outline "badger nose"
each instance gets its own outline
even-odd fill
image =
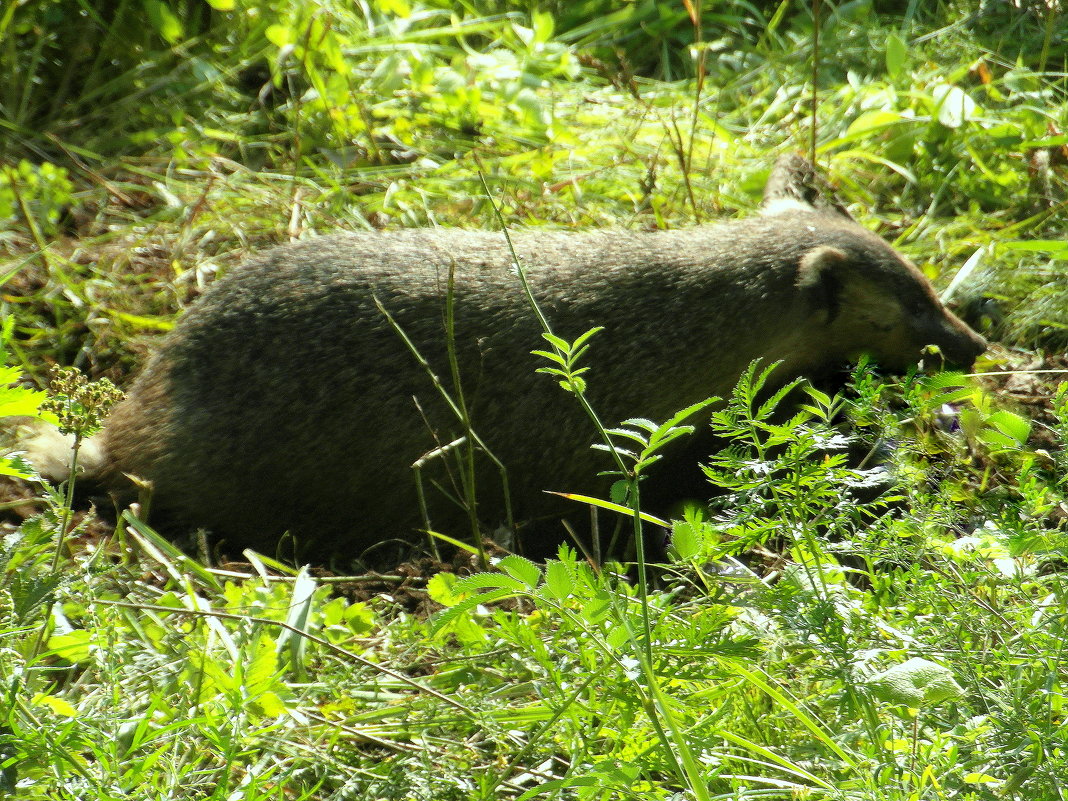
[[[962,322],[959,322],[961,336],[957,337],[955,347],[947,350],[946,355],[961,369],[970,370],[974,364],[975,359],[987,350],[988,344],[987,340]]]

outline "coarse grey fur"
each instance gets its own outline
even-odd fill
[[[573,398],[537,369],[547,363],[530,351],[546,345],[520,285],[503,232],[431,229],[325,236],[270,250],[231,272],[188,311],[114,412],[102,435],[106,481],[117,488],[127,482],[124,473],[152,481],[153,509],[186,526],[205,526],[231,544],[269,550],[288,529],[307,555],[359,556],[365,548],[395,536],[413,540],[420,522],[411,463],[463,431],[402,339],[375,305],[376,297],[451,389],[443,320],[449,271],[454,270],[455,342],[463,388],[474,429],[509,469],[511,496],[518,521],[583,509],[544,493],[544,489],[604,494],[608,456],[590,448],[595,432]],[[941,305],[927,280],[883,241],[832,208],[819,210],[777,191],[767,200],[774,213],[740,221],[664,232],[515,230],[511,235],[536,297],[558,335],[571,339],[594,326],[604,326],[586,357],[589,400],[608,426],[632,416],[658,420],[707,396],[727,394],[751,359],[783,360],[777,379],[820,373],[864,352],[893,369],[915,363],[925,345],[936,344],[949,361],[970,365],[987,343]],[[480,518],[493,525],[504,517],[494,471],[480,471]],[[456,517],[439,493],[431,492],[431,521],[449,526]],[[440,477],[441,458],[428,469]]]

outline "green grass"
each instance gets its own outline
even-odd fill
[[[880,385],[861,369],[842,397],[814,396],[788,427],[758,415],[746,385],[713,421],[732,444],[708,462],[717,501],[675,523],[673,559],[644,598],[612,564],[596,571],[568,550],[541,566],[511,556],[486,573],[385,578],[388,590],[356,603],[363,578],[348,584],[283,569],[260,556],[236,570],[208,569],[128,517],[113,531],[58,538],[67,496],[42,487],[43,513],[4,531],[0,565],[0,797],[35,799],[711,799],[1062,799],[1065,765],[1066,517],[1068,406],[1056,374],[1035,385],[1034,423],[964,376],[915,377]],[[716,3],[696,26],[681,3],[504,4],[272,2],[228,11],[226,3],[119,1],[101,13],[90,3],[23,4],[0,13],[0,292],[10,362],[41,381],[52,361],[123,382],[184,306],[246,254],[270,244],[340,229],[429,225],[676,227],[752,211],[775,154],[808,148],[813,38],[808,4]],[[824,7],[820,46],[817,154],[859,220],[894,242],[944,288],[977,250],[981,259],[956,296],[999,341],[1040,355],[1068,348],[1068,286],[1064,258],[1068,92],[1064,22],[1046,8],[905,3],[894,17],[860,2]],[[846,417],[857,449],[878,452],[884,472],[849,468],[830,420]],[[1013,367],[1020,358],[1002,348],[979,367]],[[866,490],[887,471],[896,479],[881,496]],[[0,400],[23,412],[28,401],[16,392]]]

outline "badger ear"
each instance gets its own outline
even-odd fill
[[[838,199],[832,186],[817,170],[813,164],[799,154],[791,153],[778,158],[770,174],[765,188],[761,213],[765,215],[785,214],[794,211],[835,213],[851,220],[851,216]]]
[[[840,308],[842,288],[849,256],[843,251],[833,246],[822,245],[812,249],[803,255],[799,262],[794,285],[809,296],[820,314],[825,315],[824,323],[829,323],[835,319]]]
[[[838,283],[840,279],[840,273],[849,260],[846,253],[840,249],[832,246],[822,245],[810,250],[802,256],[799,263],[795,285],[801,289],[814,288],[831,283]]]

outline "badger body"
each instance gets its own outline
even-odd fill
[[[525,521],[567,513],[568,505],[545,490],[606,494],[608,455],[590,447],[596,433],[577,403],[552,377],[535,372],[549,363],[530,351],[546,347],[503,233],[449,228],[325,236],[273,249],[232,270],[187,312],[133,384],[101,434],[104,483],[130,492],[129,474],[152,483],[153,509],[182,526],[207,528],[232,545],[271,550],[287,530],[307,556],[356,556],[383,539],[416,537],[421,520],[412,463],[466,432],[409,346],[406,337],[455,399],[444,318],[452,279],[453,351],[470,425],[507,471],[514,517]],[[916,363],[926,345],[937,345],[948,361],[969,366],[987,343],[941,305],[927,279],[888,245],[837,210],[776,189],[765,215],[669,232],[517,230],[510,235],[535,297],[557,335],[570,339],[601,325],[584,360],[589,401],[608,426],[635,416],[659,421],[707,396],[727,394],[751,360],[780,361],[775,380],[818,375],[864,353],[891,369]],[[479,518],[491,526],[504,518],[496,466],[480,453],[477,489]],[[432,488],[428,493],[431,524],[445,529],[457,519],[456,506]],[[449,485],[450,453],[427,459],[422,481]]]

